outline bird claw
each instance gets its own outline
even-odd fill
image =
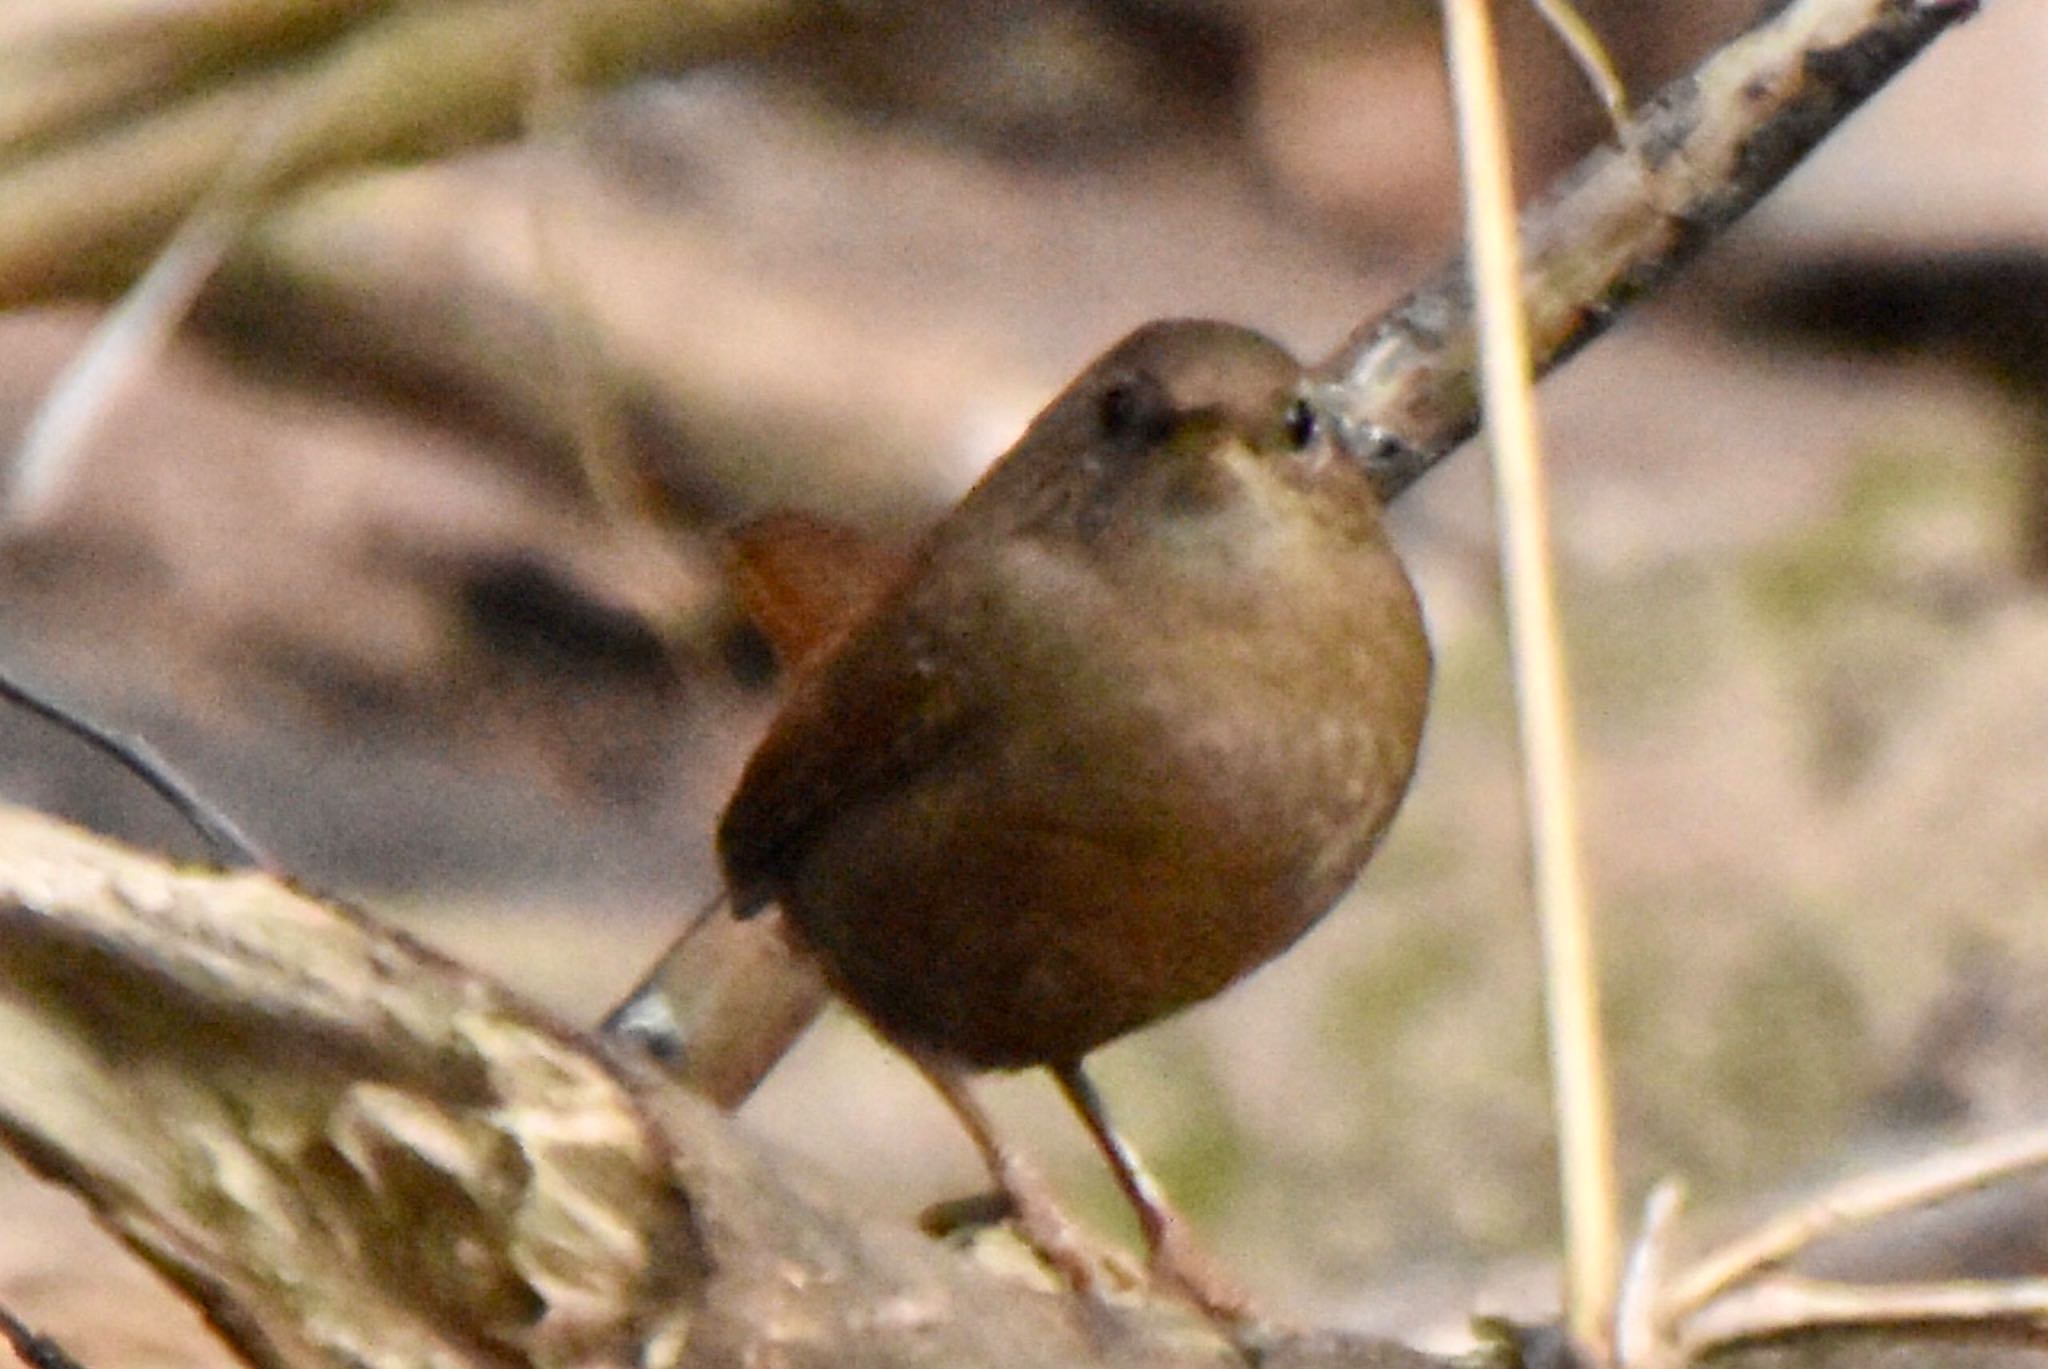
[[[1197,1241],[1177,1213],[1167,1212],[1153,1234],[1147,1273],[1152,1286],[1192,1304],[1212,1320],[1234,1327],[1255,1320],[1252,1301]]]
[[[919,1227],[928,1235],[940,1239],[1008,1222],[1019,1240],[1076,1293],[1093,1295],[1108,1289],[1128,1290],[1144,1286],[1151,1280],[1127,1254],[1092,1241],[1047,1195],[1027,1191],[1037,1186],[1029,1180],[1024,1198],[997,1190],[932,1204],[919,1215]]]
[[[923,1209],[918,1218],[919,1230],[933,1239],[944,1240],[998,1225],[1008,1220],[1014,1208],[1007,1194],[992,1190],[936,1202]]]
[[[1008,1221],[1019,1239],[1074,1292],[1089,1295],[1146,1288],[1188,1303],[1217,1323],[1239,1326],[1256,1320],[1251,1301],[1198,1242],[1177,1214],[1169,1215],[1156,1234],[1150,1258],[1142,1268],[1126,1253],[1091,1240],[1048,1196],[1028,1193],[1021,1202],[1014,1194],[992,1191],[934,1204],[920,1215],[919,1226],[926,1234],[941,1239]]]

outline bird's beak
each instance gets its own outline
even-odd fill
[[[1312,380],[1304,395],[1316,408],[1337,450],[1362,468],[1384,504],[1426,472],[1429,462],[1422,453],[1360,414],[1357,395],[1339,383]]]

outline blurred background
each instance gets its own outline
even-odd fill
[[[582,1024],[596,1020],[712,889],[711,825],[777,694],[771,659],[724,593],[717,529],[776,505],[827,514],[900,546],[956,497],[1071,371],[1134,324],[1160,315],[1223,315],[1318,356],[1426,275],[1454,245],[1456,189],[1434,6],[1414,0],[1003,0],[953,7],[871,0],[794,16],[763,0],[710,39],[645,4],[568,57],[562,6],[351,0],[11,0],[0,29],[0,431],[17,451],[0,517],[0,663],[107,723],[146,736],[307,882],[403,923]],[[1842,1168],[2048,1113],[2048,800],[2048,12],[1995,0],[1886,91],[1754,217],[1545,388],[1629,1202],[1665,1173],[1692,1185],[1701,1235]],[[1298,951],[1220,1001],[1104,1052],[1097,1075],[1126,1125],[1227,1262],[1285,1319],[1418,1333],[1477,1309],[1540,1312],[1553,1300],[1553,1159],[1486,472],[1468,450],[1403,499],[1393,519],[1427,604],[1441,672],[1420,777],[1393,836],[1351,900]],[[980,1183],[969,1147],[908,1067],[835,1015],[788,1060],[744,1116],[760,1137],[901,1219]],[[226,1363],[190,1314],[129,1265],[71,1204],[11,1170],[0,1181],[0,1300],[95,1364]],[[0,786],[9,798],[190,859],[199,848],[129,777],[23,715],[0,712]],[[168,343],[94,398],[92,425],[56,442],[34,416],[178,226],[196,297]],[[1602,135],[1600,113],[1532,15],[1502,11],[1524,183],[1538,188]],[[1750,0],[1604,0],[1586,10],[1643,96],[1742,28]],[[1093,1221],[1123,1220],[1085,1139],[1041,1080],[998,1085],[999,1112]],[[2029,1245],[1974,1254],[2039,1269]]]

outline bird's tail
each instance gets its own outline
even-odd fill
[[[723,890],[709,901],[633,990],[602,1020],[601,1033],[641,1050],[679,1080],[729,1110],[739,1106],[810,1025],[828,1000],[824,984],[808,957],[787,941],[778,908],[742,922],[732,916],[729,898]]]

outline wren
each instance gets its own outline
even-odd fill
[[[718,851],[737,916],[775,904],[836,993],[924,1070],[970,1131],[1030,1241],[1078,1283],[1094,1266],[1022,1162],[998,1142],[966,1085],[972,1071],[1048,1066],[1085,1120],[1139,1214],[1156,1278],[1220,1316],[1244,1311],[1107,1119],[1080,1063],[1093,1048],[1215,994],[1289,947],[1345,893],[1373,852],[1410,783],[1425,717],[1432,662],[1414,590],[1386,535],[1370,472],[1328,435],[1303,368],[1279,345],[1251,330],[1203,320],[1143,326],[1081,372],[927,538],[867,612],[801,678],[747,767],[718,829]]]

